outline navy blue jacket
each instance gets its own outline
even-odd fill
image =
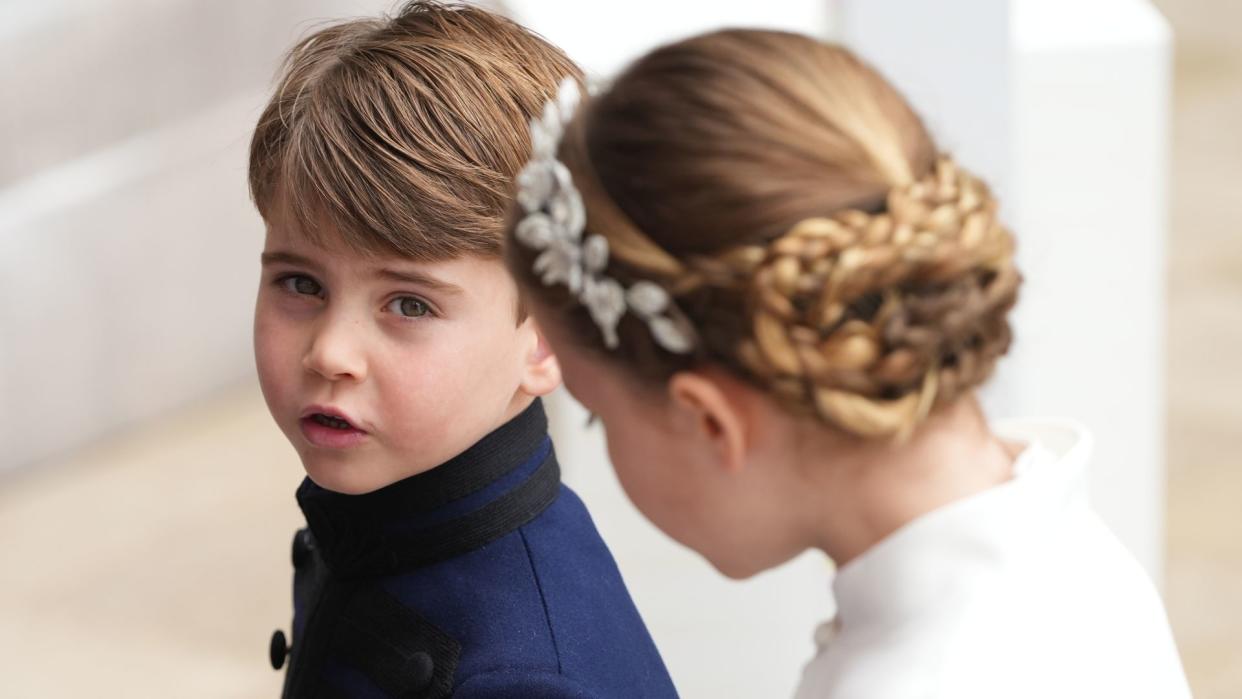
[[[309,526],[294,538],[294,615],[291,647],[279,631],[273,636],[272,661],[278,668],[289,655],[284,697],[458,697],[462,698],[601,697],[676,697],[675,689],[610,554],[580,499],[563,485],[539,401],[457,457],[436,468],[366,495],[348,496],[324,490],[306,479],[296,494]]]

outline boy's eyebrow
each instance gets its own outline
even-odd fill
[[[377,277],[389,280],[416,284],[445,293],[454,294],[461,294],[465,291],[460,287],[454,284],[440,280],[430,275],[411,270],[401,270],[390,268],[380,268],[373,273]],[[273,251],[261,253],[261,263],[265,266],[276,264],[288,264],[293,266],[313,268],[317,266],[315,262],[309,258],[295,253],[283,251]]]
[[[312,267],[316,266],[313,260],[295,253],[280,251],[276,251],[268,252],[266,251],[261,253],[261,265],[266,266],[283,263],[294,266],[307,267]]]
[[[463,289],[456,285],[416,271],[408,270],[400,270],[388,268],[381,268],[374,273],[379,277],[390,280],[411,283],[427,287],[447,294],[463,294]]]

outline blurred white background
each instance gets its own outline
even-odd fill
[[[266,664],[266,638],[290,617],[288,537],[301,520],[292,496],[302,470],[268,417],[253,377],[249,321],[263,227],[245,195],[245,149],[282,51],[320,21],[389,10],[393,3],[370,0],[6,0],[0,4],[0,438],[0,696],[275,697],[281,677]],[[1242,243],[1234,223],[1242,218],[1242,134],[1242,51],[1234,43],[1242,9],[1227,0],[1088,0],[1035,3],[1029,0],[688,2],[585,3],[511,0],[506,7],[602,77],[654,43],[726,23],[784,27],[848,40],[907,90],[945,142],[998,184],[1022,245],[1028,283],[1015,354],[987,399],[998,413],[1045,411],[1075,414],[1100,433],[1102,458],[1092,496],[1139,558],[1163,581],[1172,620],[1197,697],[1242,697],[1242,543],[1237,539],[1242,373]],[[620,494],[600,451],[598,433],[583,431],[577,407],[561,399],[553,416],[570,481],[593,509],[683,693],[689,697],[787,696],[812,648],[813,608],[829,614],[828,562],[813,554],[749,582],[727,582],[643,522]],[[1162,72],[1172,51],[1173,91]]]

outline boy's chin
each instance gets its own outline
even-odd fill
[[[406,477],[402,474],[378,473],[373,470],[347,463],[325,463],[303,458],[303,466],[309,478],[317,485],[323,489],[347,495],[361,495],[381,489]]]

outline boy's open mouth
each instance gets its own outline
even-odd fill
[[[347,430],[356,429],[347,421],[339,418],[319,413],[311,415],[310,419],[317,423],[334,429]]]
[[[333,449],[349,448],[364,443],[369,437],[367,431],[355,426],[348,420],[339,414],[316,411],[312,408],[299,420],[301,432],[310,444],[319,447]]]

